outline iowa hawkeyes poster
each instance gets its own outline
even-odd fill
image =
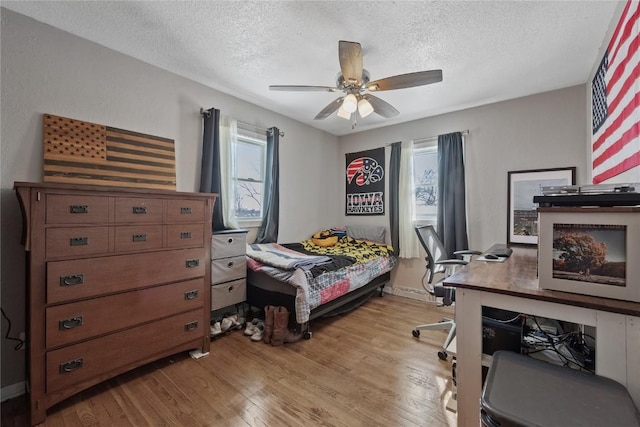
[[[385,150],[383,146],[381,148],[355,153],[350,153],[346,154],[346,215],[384,215],[384,193],[385,189],[384,170]]]

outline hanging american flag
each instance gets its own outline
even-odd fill
[[[639,16],[640,4],[637,0],[629,0],[616,27],[605,54],[592,81],[592,153],[593,183],[597,184],[640,165],[640,24]]]

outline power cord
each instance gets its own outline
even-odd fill
[[[586,365],[593,364],[592,352],[586,344],[583,337],[587,336],[595,341],[595,339],[585,334],[581,334],[576,337],[576,333],[570,333],[559,336],[555,336],[543,330],[535,316],[531,316],[535,323],[538,329],[535,333],[540,334],[545,338],[533,335],[529,336],[545,346],[527,352],[530,354],[545,350],[552,350],[559,358],[562,362],[564,366],[572,367],[572,365],[587,372],[594,373],[593,369]],[[579,345],[579,350],[575,347]]]
[[[482,318],[485,319],[491,320],[491,321],[499,323],[505,323],[507,324],[512,323],[522,318],[524,316],[520,313],[511,319],[503,320],[492,318],[493,317],[483,315]]]
[[[15,351],[20,350],[24,347],[25,343],[22,339],[9,336],[11,329],[12,325],[11,321],[2,308],[0,306],[0,310],[2,314],[2,317],[6,320],[8,324],[8,328],[6,333],[4,337],[6,339],[16,341],[18,342],[14,348]]]

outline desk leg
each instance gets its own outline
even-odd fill
[[[636,406],[640,409],[640,317],[631,316],[627,316],[626,334],[627,356],[627,387],[632,398]]]
[[[457,426],[462,427],[472,426],[476,427],[480,425],[480,401],[482,385],[482,368],[481,364],[482,354],[482,333],[481,300],[480,292],[468,289],[457,288],[456,295],[457,361],[457,391],[458,395],[457,402],[458,407],[457,420]]]

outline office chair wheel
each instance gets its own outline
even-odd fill
[[[448,355],[446,351],[442,350],[437,352],[438,356],[441,360],[446,361],[448,357]]]
[[[420,337],[420,331],[416,329],[415,328],[412,332],[413,337],[418,338]]]

